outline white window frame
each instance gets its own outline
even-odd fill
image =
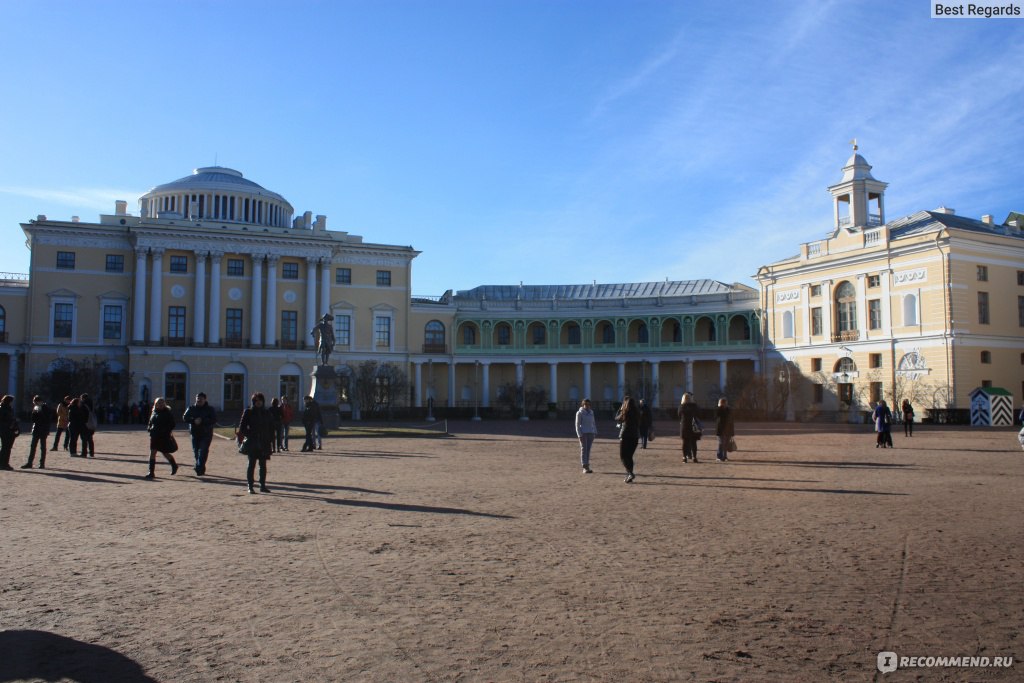
[[[98,341],[102,344],[119,345],[124,345],[126,337],[127,311],[127,300],[121,299],[108,298],[104,297],[99,300],[99,311],[98,315],[99,325],[97,332]],[[116,307],[121,309],[121,325],[120,336],[116,339],[107,339],[105,336],[105,309],[107,306]]]
[[[73,344],[77,343],[77,331],[78,307],[77,302],[78,296],[71,294],[63,294],[59,295],[51,295],[49,306],[49,318],[47,336],[50,343],[68,343]],[[71,329],[71,336],[68,338],[62,337],[58,338],[54,336],[54,331],[56,304],[70,304],[72,308]]]
[[[341,348],[351,350],[355,349],[356,327],[356,318],[353,307],[333,307],[331,313],[335,319],[335,324],[336,348]],[[343,343],[338,335],[337,325],[338,319],[343,316],[349,317],[349,340],[347,344]]]

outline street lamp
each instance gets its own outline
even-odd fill
[[[428,359],[428,384],[427,391],[428,413],[425,421],[434,423],[435,419],[432,412],[433,400],[433,382],[432,363],[432,359]]]

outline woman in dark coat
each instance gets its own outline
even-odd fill
[[[98,421],[94,413],[95,409],[91,398],[87,393],[83,393],[80,397],[81,403],[81,408],[85,410],[85,415],[83,424],[80,434],[82,441],[82,457],[91,457],[95,458],[95,448],[94,443],[95,425]]]
[[[715,415],[716,425],[716,435],[718,439],[717,459],[721,462],[728,461],[727,448],[730,441],[734,436],[734,424],[731,409],[728,405],[727,399],[723,397],[719,399]]]
[[[255,466],[259,463],[260,492],[269,493],[270,489],[266,486],[267,462],[271,455],[274,437],[272,417],[265,405],[264,395],[260,392],[256,392],[251,396],[250,407],[243,411],[237,432],[238,436],[247,444],[246,454],[248,458],[247,479],[248,490],[249,494],[255,494],[254,481]]]
[[[631,483],[635,480],[634,469],[634,461],[633,457],[639,441],[640,411],[635,401],[627,394],[615,418],[616,422],[620,423],[620,459],[627,473],[625,483]]]
[[[154,401],[153,410],[149,419],[148,426],[150,437],[150,449],[149,472],[145,479],[155,479],[156,452],[161,452],[171,465],[171,475],[176,474],[178,466],[171,453],[177,450],[176,442],[173,438],[173,432],[175,425],[174,416],[164,398],[160,397]]]
[[[271,443],[272,447],[272,452],[280,452],[283,448],[283,436],[282,432],[283,426],[283,412],[277,397],[273,397],[268,411],[271,417],[273,433],[274,435]]]
[[[81,398],[76,397],[71,400],[68,410],[68,432],[70,436],[70,457],[79,457],[78,449],[80,436],[82,439],[82,452],[81,457],[87,457],[87,453],[84,434],[87,430],[86,424],[89,414],[88,407],[82,403]]]
[[[10,395],[4,395],[0,401],[0,469],[7,470],[13,469],[10,464],[11,450],[15,440],[19,433],[19,427],[14,411],[14,397]]]
[[[684,393],[678,412],[680,423],[680,435],[682,442],[682,448],[685,462],[691,459],[694,463],[698,462],[697,455],[697,441],[700,437],[694,428],[694,422],[698,418],[699,406],[694,402],[691,393]]]

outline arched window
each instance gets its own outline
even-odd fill
[[[715,323],[710,317],[701,317],[696,322],[694,330],[694,342],[715,342],[717,337]]]
[[[855,332],[858,329],[856,313],[856,290],[852,283],[845,281],[836,288],[835,296],[836,312],[836,328],[838,332],[843,333]]]
[[[904,325],[918,325],[917,306],[917,296],[914,294],[907,294],[903,300],[903,319]]]
[[[579,325],[574,322],[570,322],[564,328],[565,332],[564,343],[571,345],[577,345],[581,344],[581,330]]]
[[[640,323],[637,329],[637,342],[641,344],[647,344],[649,341],[649,334],[647,325],[644,323]]]
[[[439,321],[434,320],[427,323],[425,327],[424,352],[445,352],[446,343],[445,338],[445,326]]]
[[[615,330],[613,325],[610,322],[604,321],[598,325],[597,333],[598,343],[605,344],[615,344]]]
[[[499,323],[495,328],[494,334],[495,336],[495,343],[500,346],[506,346],[511,344],[511,326],[507,323]]]
[[[534,323],[530,325],[528,335],[529,343],[533,345],[544,345],[546,342],[546,327],[541,323]]]
[[[471,324],[466,324],[462,326],[462,343],[466,346],[472,346],[476,344],[477,335],[475,326]]]

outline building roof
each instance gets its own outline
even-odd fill
[[[709,279],[699,280],[608,284],[570,285],[482,285],[469,290],[457,290],[454,298],[456,302],[480,301],[549,301],[553,299],[564,300],[615,300],[639,298],[669,297],[754,292],[751,288],[738,283],[732,285]]]
[[[939,211],[921,211],[914,214],[889,222],[890,236],[892,240],[934,232],[941,229],[949,229],[962,230],[984,234],[1024,238],[1024,234],[1013,231],[1006,226]]]
[[[169,192],[194,192],[202,190],[236,192],[259,195],[269,197],[290,205],[282,196],[263,187],[257,183],[244,178],[240,171],[224,167],[215,166],[195,169],[191,175],[152,188],[143,198],[156,194],[165,194]]]

